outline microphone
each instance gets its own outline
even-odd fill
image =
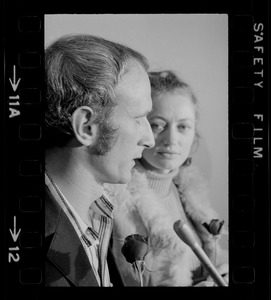
[[[199,259],[208,272],[217,284],[219,286],[228,286],[227,284],[211,262],[209,258],[197,242],[191,230],[185,223],[183,220],[178,220],[173,223],[173,228],[178,237],[192,249],[195,254]]]

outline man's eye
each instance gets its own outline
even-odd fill
[[[146,116],[142,116],[137,118],[136,119],[137,124],[141,125],[144,121],[146,118]]]

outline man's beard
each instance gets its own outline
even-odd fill
[[[116,133],[117,129],[114,129],[102,124],[100,124],[99,128],[98,137],[96,143],[89,150],[89,154],[91,155],[98,156],[102,156],[108,153],[112,148],[115,144],[117,140],[117,136],[118,136]]]

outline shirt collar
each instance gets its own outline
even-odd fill
[[[53,181],[51,177],[49,176],[47,172],[45,172],[45,182],[50,191],[53,195],[55,199],[72,222],[72,223],[76,223],[77,222],[80,228],[84,235],[82,237],[85,242],[89,245],[97,244],[99,243],[98,236],[97,232],[92,228],[90,224],[86,224],[79,215],[73,207],[65,197],[58,187]],[[75,227],[77,232],[79,228]],[[80,237],[80,233],[78,233],[79,235]],[[87,241],[85,239],[86,237]]]
[[[95,215],[98,214],[102,215],[108,218],[113,219],[113,205],[109,200],[109,199],[106,194],[104,194],[96,200],[91,204],[90,209]]]

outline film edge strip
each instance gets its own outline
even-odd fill
[[[236,156],[231,166],[233,174],[237,174],[234,180],[243,185],[238,188],[239,192],[231,200],[234,217],[242,220],[244,226],[238,227],[237,221],[233,221],[237,229],[233,231],[232,244],[237,254],[236,259],[240,259],[240,265],[233,270],[232,277],[232,284],[255,284],[256,272],[254,265],[242,259],[242,251],[248,251],[253,257],[256,240],[254,222],[255,197],[254,192],[254,174],[259,160],[263,157],[264,147],[261,143],[262,138],[261,133],[264,129],[263,120],[265,113],[259,109],[259,113],[253,105],[260,96],[257,89],[261,89],[264,82],[261,78],[262,70],[255,70],[255,65],[261,65],[263,57],[258,55],[262,53],[261,38],[264,34],[264,22],[255,22],[252,16],[240,16],[232,16],[235,25],[234,32],[243,42],[246,37],[251,41],[243,43],[241,47],[232,53],[233,64],[236,64],[236,69],[239,74],[233,88],[233,101],[238,110],[242,109],[245,114],[239,119],[231,124],[230,130],[236,143],[236,148],[252,150],[246,155],[244,151],[236,150]],[[38,229],[33,231],[29,225],[23,228],[23,221],[31,215],[36,214],[32,221],[39,223],[37,219],[41,216],[43,206],[41,193],[36,188],[36,195],[32,190],[28,193],[26,188],[36,183],[38,187],[42,184],[43,164],[42,153],[29,150],[29,145],[42,144],[42,127],[38,118],[28,118],[21,123],[14,121],[14,127],[10,126],[19,137],[19,149],[25,149],[23,153],[30,152],[25,157],[21,158],[17,168],[19,178],[26,178],[21,183],[25,186],[24,195],[18,196],[19,201],[17,201],[19,210],[13,206],[8,207],[13,213],[7,217],[8,231],[8,262],[9,266],[20,263],[22,258],[30,257],[21,266],[19,274],[15,275],[20,285],[41,285],[44,275],[41,269],[33,265],[30,258],[31,254],[25,253],[34,249],[39,253],[38,257],[42,257],[42,235]],[[9,79],[8,100],[9,121],[18,120],[20,116],[30,116],[27,110],[36,111],[38,116],[42,116],[41,90],[38,85],[32,84],[28,85],[23,82],[26,77],[23,72],[30,74],[32,70],[35,78],[35,70],[41,67],[40,49],[33,48],[18,54],[18,59],[14,56],[13,61],[6,65]],[[34,34],[42,31],[40,16],[22,16],[18,21],[18,29],[21,34]],[[238,82],[238,78],[242,78],[243,82]],[[36,228],[42,228],[41,223]]]

